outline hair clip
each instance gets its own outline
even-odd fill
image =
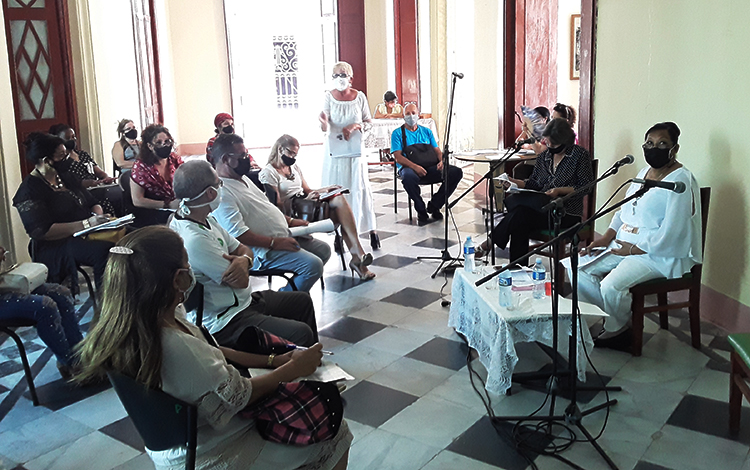
[[[111,248],[110,248],[109,252],[113,254],[124,255],[131,255],[135,252],[133,250],[127,247],[123,246],[115,246]]]

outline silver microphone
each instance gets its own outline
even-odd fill
[[[648,179],[642,179],[636,178],[631,181],[634,183],[645,185],[647,187],[657,187],[669,190],[679,194],[685,192],[686,188],[685,183],[680,181],[674,182],[660,181]]]

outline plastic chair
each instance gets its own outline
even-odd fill
[[[739,432],[741,416],[743,396],[750,401],[750,388],[747,381],[750,376],[750,367],[747,366],[750,361],[750,333],[740,333],[728,335],[728,341],[733,348],[730,359],[731,365],[729,403],[729,423],[730,431],[734,436]]]
[[[632,315],[633,337],[632,354],[639,357],[642,351],[644,320],[645,313],[659,312],[661,329],[668,329],[668,311],[674,309],[688,308],[689,314],[692,344],[695,349],[700,349],[700,296],[702,273],[702,263],[692,267],[691,271],[680,278],[674,279],[661,278],[647,281],[632,287],[630,291],[633,297],[632,304]],[[706,232],[711,189],[710,187],[702,187],[700,191],[700,200],[702,215],[702,246],[705,247]],[[668,303],[668,292],[688,290],[689,294],[688,302]],[[650,307],[645,307],[645,296],[657,294],[658,305]]]
[[[19,351],[19,355],[21,359],[30,394],[32,398],[33,405],[38,407],[39,403],[34,384],[33,377],[29,364],[25,348],[21,339],[12,328],[36,326],[37,322],[29,319],[13,318],[8,319],[0,319],[0,331],[13,339]]]
[[[115,372],[108,372],[107,375],[123,405],[148,449],[155,451],[163,451],[178,446],[184,445],[187,450],[185,469],[190,470],[195,469],[197,440],[197,422],[198,412],[196,406],[189,404],[159,390],[150,388],[125,375]]]

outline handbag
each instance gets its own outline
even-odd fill
[[[402,152],[403,156],[413,163],[422,167],[425,168],[435,165],[440,161],[433,146],[430,144],[421,143],[405,146],[406,140],[405,129],[405,125],[401,125],[402,143],[403,148]]]
[[[28,295],[47,281],[48,270],[47,266],[41,263],[28,262],[23,263],[0,275],[0,293],[18,293]]]
[[[292,216],[295,218],[304,220],[310,222],[314,222],[330,218],[329,214],[330,210],[328,201],[315,200],[298,197],[294,197],[292,200]]]

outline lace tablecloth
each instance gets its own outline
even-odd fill
[[[534,300],[530,291],[521,292],[522,299],[529,298],[532,308],[521,311],[517,310],[511,311],[499,306],[499,291],[495,289],[488,289],[487,286],[496,285],[497,280],[493,279],[477,288],[474,283],[483,276],[479,273],[469,273],[460,269],[455,271],[452,287],[452,300],[449,319],[449,326],[453,327],[467,338],[470,346],[478,352],[480,360],[488,372],[486,390],[496,394],[503,394],[510,387],[513,371],[518,361],[514,343],[536,341],[552,347],[553,326],[551,320],[551,297],[545,297],[540,300]],[[560,322],[558,346],[562,355],[567,357],[571,322],[571,303],[569,299],[560,298],[559,304]],[[584,321],[584,327],[579,329],[577,355],[577,368],[579,380],[585,381],[587,363],[584,350],[581,346],[584,341],[589,352],[594,345]],[[579,307],[584,315],[605,315],[597,306],[579,302]]]
[[[365,134],[364,148],[369,149],[382,149],[391,147],[391,133],[405,123],[403,119],[372,119],[371,126]],[[424,127],[430,128],[435,136],[436,141],[438,140],[437,129],[433,118],[418,119],[418,124]]]

